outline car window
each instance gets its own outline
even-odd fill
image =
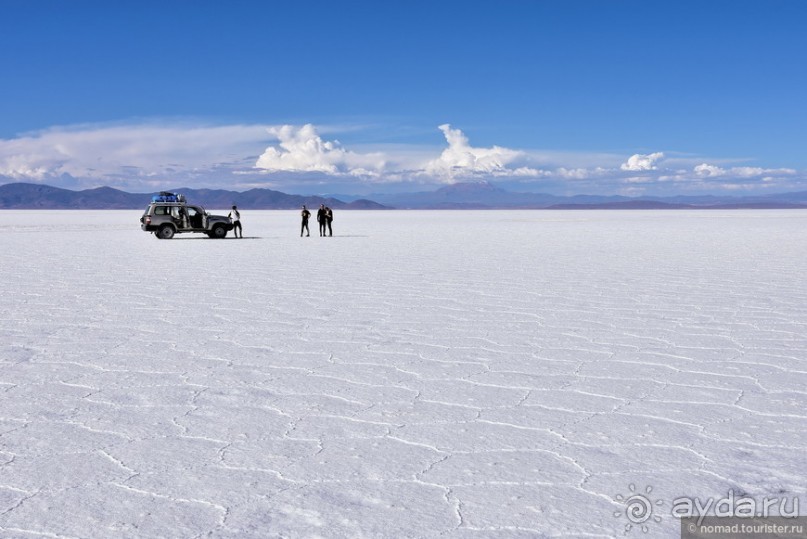
[[[156,206],[154,209],[154,214],[157,215],[166,215],[170,214],[170,211],[168,207],[162,206]]]

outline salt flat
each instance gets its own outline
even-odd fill
[[[297,212],[243,211],[244,240],[181,236],[165,242],[139,230],[139,211],[97,212],[0,211],[0,299],[0,537],[615,537],[678,537],[680,523],[669,514],[674,499],[737,496],[799,499],[807,513],[807,283],[807,213],[798,211],[551,212],[336,212],[333,238],[299,238]],[[652,518],[641,524],[628,520],[624,499],[636,492],[653,501]]]

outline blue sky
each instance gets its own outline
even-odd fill
[[[27,181],[74,188],[106,185],[144,192],[179,186],[242,189],[259,186],[304,193],[363,193],[433,189],[451,182],[487,180],[517,190],[559,193],[652,194],[765,193],[807,189],[807,31],[807,3],[796,0],[667,2],[636,1],[358,2],[139,1],[135,2],[1,0],[0,9],[0,183]]]

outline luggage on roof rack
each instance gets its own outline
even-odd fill
[[[167,202],[182,203],[186,202],[185,196],[183,195],[164,191],[159,193],[159,195],[154,195],[152,198],[152,202]]]

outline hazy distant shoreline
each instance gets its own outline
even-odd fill
[[[348,195],[294,195],[268,189],[253,189],[242,192],[227,190],[199,189],[175,189],[185,195],[189,202],[210,208],[228,208],[235,204],[244,209],[286,210],[298,208],[304,204],[312,208],[324,204],[337,210],[384,210],[388,209],[453,210],[517,210],[536,209],[559,210],[665,210],[688,209],[807,209],[807,192],[801,192],[748,196],[714,196],[633,197],[594,195],[561,196],[548,194],[510,192],[486,182],[452,184],[433,191],[409,193],[369,195],[366,199]],[[105,187],[76,191],[45,185],[26,183],[10,183],[0,186],[0,209],[34,209],[87,210],[142,209],[150,202],[153,193],[131,193],[109,187]]]

